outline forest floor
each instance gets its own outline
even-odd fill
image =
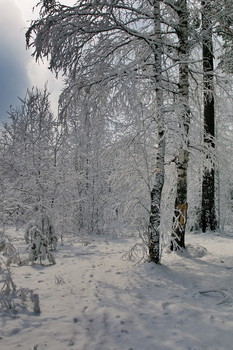
[[[145,262],[138,262],[127,259],[129,250],[134,244],[134,239],[120,239],[101,237],[68,240],[55,252],[56,265],[46,266],[35,265],[22,267],[12,266],[12,275],[17,286],[33,289],[40,297],[41,314],[35,315],[29,306],[14,316],[0,312],[0,350],[7,350],[124,350],[233,350],[233,236],[208,233],[205,234],[187,234],[187,251],[176,253],[164,252],[161,265]],[[23,235],[14,242],[22,252],[25,246]]]

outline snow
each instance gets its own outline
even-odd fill
[[[40,297],[41,314],[37,315],[30,308],[23,310],[14,316],[0,313],[0,350],[22,349],[27,350],[64,350],[69,349],[80,350],[233,350],[233,277],[233,237],[221,234],[205,233],[207,234],[188,234],[186,239],[187,243],[187,251],[178,253],[163,251],[162,265],[127,259],[129,250],[135,243],[135,239],[112,238],[98,236],[90,237],[86,240],[79,238],[66,239],[63,246],[59,245],[55,254],[57,265],[43,266],[37,265],[20,267],[12,266],[12,275],[18,287],[32,288]],[[24,250],[23,232],[21,238],[14,241],[21,254]],[[12,237],[16,234],[12,231]]]

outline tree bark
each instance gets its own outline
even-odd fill
[[[162,50],[161,28],[160,19],[160,1],[153,1],[154,11],[154,30],[155,30],[153,47],[154,55],[154,79],[156,95],[156,109],[157,113],[156,118],[158,125],[158,147],[156,160],[155,175],[151,191],[151,207],[149,219],[149,228],[148,226],[149,240],[148,244],[149,252],[149,256],[150,260],[158,264],[159,264],[161,259],[160,246],[160,240],[161,236],[160,232],[161,212],[161,201],[164,182],[164,169],[165,147],[164,122],[163,111],[163,103],[162,70],[161,64]]]
[[[204,143],[207,147],[210,146],[213,150],[215,147],[214,139],[215,135],[215,117],[214,94],[214,84],[213,80],[214,62],[213,52],[212,29],[212,25],[209,13],[211,4],[204,1],[202,1],[202,21],[203,43],[202,47],[203,55],[203,94],[204,116]],[[213,163],[212,169],[205,168],[204,171],[202,185],[202,197],[201,224],[202,231],[204,232],[208,229],[213,230],[217,229],[217,223],[215,205],[215,167]]]
[[[187,0],[177,0],[177,13],[179,20],[179,24],[177,30],[177,34],[179,42],[179,100],[181,115],[180,129],[183,139],[177,159],[177,187],[175,204],[173,230],[172,231],[171,250],[175,250],[185,248],[185,233],[187,218],[187,211],[188,207],[187,198],[187,174],[189,157],[188,146],[188,142],[190,119],[189,96],[189,79],[188,58],[189,54],[188,35],[188,17]]]

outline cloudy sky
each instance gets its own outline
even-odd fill
[[[57,105],[57,99],[62,86],[61,81],[59,82],[49,71],[46,64],[37,64],[31,56],[31,52],[26,50],[25,37],[26,28],[29,26],[31,19],[36,18],[37,14],[31,10],[40,0],[0,0],[0,122],[7,119],[7,111],[9,111],[11,105],[15,108],[19,103],[18,97],[24,98],[27,89],[36,86],[42,88],[47,81],[49,90],[52,94],[52,107],[55,112]],[[72,0],[61,0],[61,3],[71,5],[76,1]]]

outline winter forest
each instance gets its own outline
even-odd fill
[[[51,109],[50,94],[45,82],[44,90],[35,86],[19,99],[18,105],[10,108],[7,121],[2,126],[0,132],[0,313],[0,349],[11,350],[21,347],[26,350],[216,350],[233,350],[232,317],[233,297],[233,182],[232,178],[233,128],[233,0],[80,0],[73,6],[62,5],[62,0],[40,0],[37,6],[39,14],[26,30],[25,43],[36,62],[44,61],[56,77],[62,77],[64,84],[60,96],[57,116]]]

